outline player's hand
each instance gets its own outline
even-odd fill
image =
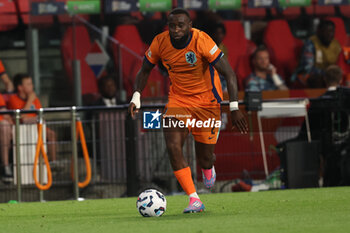
[[[140,92],[136,91],[135,91],[129,105],[128,112],[131,116],[133,119],[134,117],[137,113],[138,113],[141,106],[141,98],[140,100],[141,95]]]
[[[134,117],[139,111],[139,109],[137,109],[135,104],[132,102],[129,104],[128,111],[129,115],[130,114],[133,119]]]
[[[248,131],[248,126],[244,116],[239,109],[235,111],[231,111],[231,116],[232,128],[233,130],[236,126],[242,134],[246,134]]]

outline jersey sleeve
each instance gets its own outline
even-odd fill
[[[0,61],[0,76],[6,72],[5,69],[5,68],[1,60]]]
[[[224,54],[222,52],[216,44],[211,38],[211,37],[204,32],[200,32],[199,46],[199,50],[204,58],[212,65],[215,65],[220,59]]]
[[[145,60],[149,62],[150,64],[155,65],[157,64],[160,58],[159,51],[159,40],[158,42],[159,37],[157,35],[153,40],[148,50],[146,51],[145,56]]]

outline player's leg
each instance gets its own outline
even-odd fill
[[[218,138],[219,132],[221,125],[221,113],[219,105],[214,105],[212,106],[199,108],[195,110],[196,117],[204,122],[211,119],[211,123],[207,127],[203,127],[197,128],[198,127],[193,128],[192,133],[196,142],[195,144],[197,161],[202,169],[203,181],[204,185],[208,188],[212,188],[214,185],[216,179],[216,175],[214,166],[215,158],[214,151],[216,143]]]
[[[204,206],[200,200],[195,188],[191,173],[191,170],[183,155],[183,151],[182,149],[185,141],[189,133],[188,128],[182,128],[177,127],[177,128],[163,128],[167,148],[171,164],[174,171],[174,174],[183,189],[190,198],[190,202],[188,207],[184,211],[184,213],[200,212],[204,210]],[[176,119],[172,118],[171,121],[177,121]]]
[[[163,130],[166,144],[169,156],[170,162],[174,171],[177,171],[182,169],[188,167],[188,165],[184,158],[182,148],[187,137],[189,133],[188,129],[186,128],[182,128],[176,127],[178,128],[164,128]],[[178,120],[172,118],[171,121],[173,122],[178,121]],[[168,121],[171,119],[167,118],[164,120]]]
[[[206,187],[209,188],[213,187],[216,179],[216,175],[214,166],[215,160],[216,158],[214,154],[215,144],[207,144],[200,142],[196,141],[195,143],[196,153],[197,160],[200,167],[202,168],[203,182]]]

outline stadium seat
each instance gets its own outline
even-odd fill
[[[15,0],[17,8],[18,11],[24,24],[34,24],[39,26],[43,26],[44,27],[53,24],[53,17],[52,15],[48,15],[36,16],[30,15],[30,1],[26,0]],[[31,2],[35,2],[35,1],[39,2],[43,2],[39,0],[31,0]]]
[[[0,0],[0,31],[4,31],[9,30],[15,28],[18,24],[18,19],[14,2],[6,0]]]
[[[265,8],[250,8],[246,6],[243,9],[243,15],[244,19],[253,19],[257,20],[260,19],[264,19],[266,16],[266,12]]]
[[[246,54],[247,53],[248,45],[248,40],[245,38],[244,29],[240,21],[224,21],[224,23],[226,30],[226,35],[223,41],[223,44],[227,47],[228,53],[228,60],[232,68],[235,68],[239,57]]]
[[[350,6],[348,5],[343,5],[339,7],[341,14],[345,17],[350,17]]]
[[[243,90],[244,88],[244,84],[243,82],[246,77],[252,72],[251,68],[251,64],[250,61],[252,53],[255,51],[256,47],[256,46],[253,42],[249,41],[248,42],[248,46],[247,53],[239,57],[237,63],[235,70],[236,73],[239,90]]]
[[[294,70],[297,66],[299,61],[299,55],[302,44],[300,40],[295,38],[292,34],[288,24],[286,20],[274,20],[269,22],[265,30],[264,37],[264,44],[268,47],[270,54],[271,58],[271,62],[275,65],[279,74],[288,82],[290,77]]]
[[[316,4],[315,6],[314,4],[314,15],[317,16],[331,16],[335,15],[335,10],[334,6],[320,6]]]
[[[76,55],[78,60],[80,60],[81,78],[81,86],[83,95],[90,93],[97,93],[98,91],[97,84],[97,80],[92,70],[86,62],[85,59],[91,48],[91,44],[90,37],[87,30],[84,26],[76,26],[76,36],[77,40],[76,47]],[[73,71],[72,62],[74,58],[73,55],[73,27],[68,27],[61,42],[61,49],[63,61],[64,66],[68,76],[73,83]]]
[[[282,13],[284,18],[287,19],[294,19],[298,18],[301,14],[301,8],[299,7],[288,7],[284,9],[283,9]]]
[[[133,87],[136,75],[142,64],[143,60],[144,54],[148,46],[143,43],[135,25],[121,25],[116,28],[113,36],[118,42],[124,46],[121,51],[122,63],[122,69],[123,81],[124,87],[127,92],[127,96],[131,97],[133,91]],[[165,96],[168,93],[165,93],[166,88],[163,88],[169,85],[167,80],[161,75],[157,68],[152,70],[146,87],[142,94],[145,97]],[[117,44],[113,44],[113,49],[115,66],[119,68],[119,48]]]
[[[250,60],[250,56],[243,56],[239,58],[236,69],[235,70],[236,73],[239,90],[244,90],[244,79],[250,75],[252,71],[251,66]]]
[[[122,59],[122,69],[124,88],[126,89],[128,97],[132,95],[134,81],[138,70],[141,66],[145,50],[146,50],[146,45],[143,43],[135,25],[121,25],[116,28],[113,37],[120,43],[126,47],[126,49],[122,49],[120,52]],[[113,43],[114,59],[116,67],[119,67],[119,47]],[[131,52],[128,51],[130,48]]]
[[[341,18],[335,17],[330,17],[326,19],[333,21],[335,25],[335,38],[338,40],[341,45],[341,46],[345,46],[347,41],[347,35],[345,27],[344,22]]]

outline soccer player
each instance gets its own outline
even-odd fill
[[[207,34],[192,27],[192,23],[189,14],[186,10],[177,8],[171,11],[168,17],[169,30],[157,35],[146,52],[142,66],[136,77],[135,90],[128,110],[132,117],[139,111],[141,105],[140,96],[146,85],[148,77],[153,67],[161,60],[168,71],[171,82],[169,97],[164,116],[167,122],[177,122],[188,116],[193,119],[204,121],[210,119],[220,120],[220,103],[223,97],[218,72],[226,77],[230,103],[231,118],[233,127],[237,127],[241,133],[247,133],[247,125],[244,117],[238,108],[238,94],[235,74],[221,51],[215,43]],[[207,188],[213,187],[216,177],[214,166],[215,158],[213,154],[219,131],[218,126],[210,129],[195,127],[182,127],[178,125],[170,128],[163,128],[167,148],[174,173],[179,183],[190,199],[189,206],[185,208],[184,213],[202,212],[205,208],[196,192],[189,167],[183,156],[182,148],[190,130],[195,140],[196,156],[203,173],[203,182]]]

